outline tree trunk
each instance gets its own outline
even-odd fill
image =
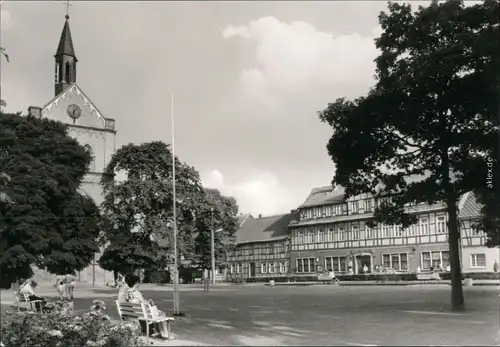
[[[449,218],[448,223],[448,231],[449,249],[451,273],[451,307],[452,311],[461,311],[465,309],[463,292],[461,267],[460,252],[459,248],[460,246],[459,240],[460,236],[458,225],[457,210],[456,199],[453,192],[447,192],[447,209]]]

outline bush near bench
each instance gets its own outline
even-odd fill
[[[402,273],[400,274],[371,274],[363,275],[365,274],[349,275],[337,275],[336,277],[341,281],[413,281],[417,281],[417,273]],[[235,284],[254,283],[261,283],[273,280],[277,283],[290,282],[318,282],[318,275],[308,275],[304,276],[290,276],[268,277],[262,277],[248,278],[238,277],[232,278],[228,281]],[[477,273],[470,273],[462,274],[462,279],[471,278],[477,280],[481,280],[500,279],[500,273]],[[442,280],[450,280],[450,273],[446,272],[441,272],[440,276]]]
[[[128,323],[113,323],[106,314],[106,306],[101,300],[95,300],[89,312],[77,315],[73,315],[66,302],[57,302],[52,305],[52,310],[34,313],[28,311],[6,310],[1,312],[0,331],[0,339],[5,347],[34,346],[53,347],[93,347],[97,346],[104,347],[139,346],[140,326]]]

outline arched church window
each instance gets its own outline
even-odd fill
[[[96,170],[96,166],[95,155],[92,147],[88,144],[87,143],[84,147],[86,151],[90,154],[91,158],[88,171],[91,172],[95,172]]]
[[[71,81],[71,66],[69,62],[66,62],[65,69],[65,77],[66,83],[70,83]]]
[[[58,83],[59,83],[60,79],[59,81],[60,73],[60,65],[61,64],[57,63],[55,65],[55,82]]]

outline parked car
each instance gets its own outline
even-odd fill
[[[338,283],[338,279],[335,276],[334,272],[331,272],[327,271],[318,275],[318,280],[322,282],[334,284],[332,283]]]

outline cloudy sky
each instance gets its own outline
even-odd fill
[[[376,15],[387,7],[384,1],[276,2],[73,2],[70,8],[70,23],[76,54],[79,60],[77,82],[106,117],[117,119],[118,145],[160,140],[170,143],[170,92],[175,92],[176,124],[176,155],[199,170],[204,183],[236,198],[241,211],[267,215],[286,212],[302,203],[312,188],[329,184],[333,176],[334,166],[327,154],[325,147],[332,131],[319,121],[316,113],[338,97],[352,97],[364,94],[373,83],[375,49],[373,39],[380,32]],[[7,49],[12,63],[1,62],[2,98],[8,102],[6,111],[26,111],[29,105],[42,106],[53,96],[53,60],[67,9],[62,2],[3,2],[1,12],[1,46]]]

